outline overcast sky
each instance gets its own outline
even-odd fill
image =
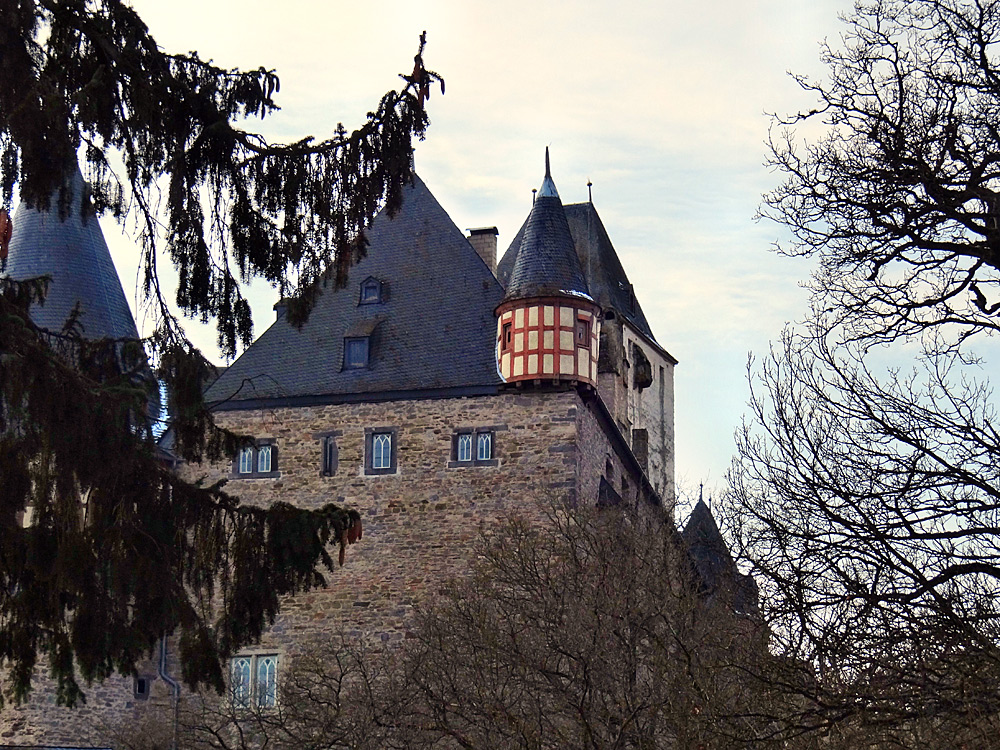
[[[136,0],[135,6],[162,47],[169,51],[195,50],[225,67],[275,67],[281,79],[280,113],[262,124],[263,132],[277,140],[329,134],[339,121],[351,130],[410,66],[421,30],[428,31],[425,65],[446,77],[446,96],[435,90],[429,105],[432,126],[416,150],[416,169],[460,229],[497,225],[502,253],[530,209],[531,192],[542,180],[544,146],[551,147],[553,176],[565,204],[587,200],[587,180],[593,181],[593,199],[660,343],[680,361],[676,371],[677,480],[681,493],[695,493],[703,481],[709,494],[721,488],[748,396],[746,365],[749,352],[764,353],[786,323],[804,317],[806,298],[799,286],[811,264],[777,257],[767,248],[783,235],[781,227],[752,220],[761,195],[780,179],[762,166],[769,112],[789,113],[813,105],[786,74],[790,71],[822,76],[818,42],[839,37],[848,0],[711,0],[707,2],[503,1],[369,2],[217,0]],[[106,219],[102,223],[133,306],[137,258],[130,240]],[[265,287],[254,295],[257,334],[270,324],[275,293]],[[215,352],[213,331],[192,324],[189,334],[208,353]]]

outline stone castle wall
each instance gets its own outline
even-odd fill
[[[548,392],[509,392],[494,396],[219,412],[218,424],[271,443],[276,451],[278,476],[266,478],[232,478],[233,465],[181,467],[186,479],[231,477],[227,490],[248,503],[266,505],[279,500],[315,509],[331,501],[357,509],[363,518],[364,538],[348,550],[346,566],[327,575],[328,587],[289,598],[256,653],[275,653],[285,660],[303,644],[343,636],[389,645],[404,642],[416,604],[432,599],[446,581],[463,576],[477,535],[508,515],[540,519],[553,502],[595,504],[602,475],[629,500],[634,501],[640,482],[618,455],[597,416],[574,389]],[[101,741],[101,725],[114,723],[130,712],[169,699],[169,691],[152,663],[143,673],[154,676],[150,704],[134,699],[132,679],[116,678],[88,691],[88,705],[82,709],[60,709],[46,702],[45,680],[39,681],[35,699],[25,706],[7,712],[0,721],[0,745],[32,742],[77,745]],[[454,433],[468,428],[493,430],[495,465],[455,465],[452,454]],[[366,429],[393,429],[396,440],[396,471],[385,475],[366,475]],[[332,476],[321,475],[323,436],[335,435],[338,463]],[[179,676],[179,667],[171,658],[168,672]]]

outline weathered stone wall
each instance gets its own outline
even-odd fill
[[[226,489],[246,502],[265,505],[280,500],[315,509],[331,501],[357,509],[363,517],[364,538],[348,550],[346,565],[328,576],[328,587],[287,599],[274,626],[254,653],[276,653],[287,659],[302,644],[344,635],[389,645],[403,642],[412,623],[413,606],[434,596],[446,581],[465,575],[472,546],[479,533],[509,515],[540,517],[555,500],[595,504],[602,475],[628,500],[634,502],[640,481],[616,453],[597,416],[574,389],[545,392],[509,392],[494,396],[219,412],[218,423],[275,445],[278,476],[267,478],[232,478]],[[59,709],[47,702],[45,681],[40,682],[36,700],[5,715],[0,743],[45,742],[51,744],[81,744],[100,741],[100,724],[111,724],[136,709],[166,702],[170,693],[162,680],[154,678],[150,703],[135,700],[132,679],[113,679],[89,691],[85,709]],[[456,430],[492,428],[495,465],[455,467],[452,452]],[[396,439],[396,470],[388,475],[365,474],[366,429],[392,428]],[[233,477],[232,464],[209,466],[187,465],[180,469],[187,479]],[[333,476],[322,476],[322,436],[335,434],[338,461]],[[179,667],[171,658],[169,672],[178,676]],[[154,663],[146,673],[156,675]]]
[[[668,508],[674,506],[675,496],[674,411],[674,363],[620,318],[603,323],[604,334],[602,341],[611,351],[602,351],[598,385],[599,393],[613,416],[622,434],[646,468],[647,477]],[[649,365],[652,383],[637,388],[636,375],[639,366],[637,349]],[[636,430],[645,431],[645,447],[637,445]]]

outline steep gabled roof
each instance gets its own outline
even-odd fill
[[[618,256],[593,203],[566,204],[563,209],[574,245],[579,264],[585,277],[590,294],[602,308],[610,308],[627,320],[639,331],[652,340],[656,341]],[[508,285],[518,258],[524,234],[528,225],[527,219],[498,264],[497,274],[502,284]]]
[[[206,394],[208,401],[228,400],[223,408],[238,408],[242,401],[309,397],[334,401],[348,396],[495,386],[500,383],[495,360],[496,322],[493,313],[504,293],[492,273],[421,180],[415,177],[395,218],[380,213],[368,233],[368,255],[352,268],[347,287],[336,291],[331,285],[323,290],[306,324],[297,329],[281,317],[211,385]],[[369,336],[369,367],[344,370],[344,338]],[[381,303],[362,304],[359,296],[362,282],[373,277],[381,282]]]
[[[505,300],[554,295],[589,295],[587,283],[582,271],[561,201],[551,177],[549,166],[549,154],[546,148],[546,170],[544,179],[528,217],[518,236],[518,251],[510,269],[506,284]]]
[[[734,610],[747,614],[755,614],[758,609],[758,588],[752,576],[740,574],[727,545],[709,508],[703,501],[699,500],[688,519],[681,535],[686,545],[695,572],[701,580],[702,590],[709,594],[722,590],[729,592]]]
[[[97,218],[90,206],[88,189],[77,166],[70,176],[64,201],[60,201],[59,189],[54,193],[47,209],[38,210],[21,203],[13,217],[13,228],[5,274],[16,281],[48,275],[51,280],[45,305],[33,307],[31,314],[36,324],[51,331],[61,331],[75,305],[79,302],[84,336],[91,339],[108,338],[138,338],[137,328]]]

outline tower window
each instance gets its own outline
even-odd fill
[[[490,428],[460,429],[453,435],[451,460],[448,464],[448,468],[456,468],[468,466],[497,466],[498,462],[494,457],[494,448],[495,430],[500,428],[488,427]]]
[[[365,474],[371,475],[396,473],[397,465],[397,437],[398,431],[394,428],[366,428]]]
[[[576,345],[579,347],[588,348],[589,350],[591,343],[591,329],[589,320],[578,319],[576,323]]]
[[[339,454],[335,436],[329,435],[322,439],[322,465],[321,474],[324,476],[333,476],[336,472],[338,464]]]
[[[508,322],[503,324],[501,339],[501,347],[502,351],[507,351],[511,348],[512,338],[512,323]]]
[[[383,290],[381,282],[373,277],[370,277],[363,281],[361,285],[359,300],[359,304],[377,304],[383,302]]]
[[[256,445],[242,448],[233,459],[232,470],[232,477],[237,479],[250,478],[275,478],[281,476],[278,467],[278,449],[275,440],[269,438],[258,440]]]
[[[344,369],[363,369],[368,367],[369,357],[369,337],[357,337],[355,338],[345,338]]]

